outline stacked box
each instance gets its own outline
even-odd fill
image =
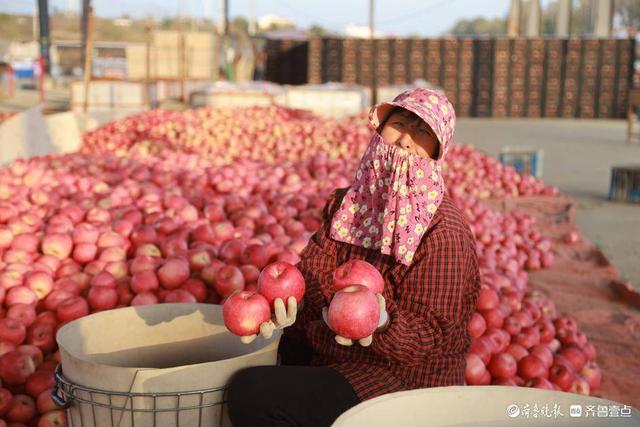
[[[377,74],[377,86],[385,86],[390,84],[391,80],[391,68],[392,64],[390,40],[388,39],[375,39],[375,47],[377,63],[376,76]]]
[[[512,50],[511,54],[509,95],[510,100],[509,107],[509,117],[524,117],[526,100],[525,99],[526,90],[525,86],[527,62],[528,40],[523,38],[518,38],[513,40]]]
[[[545,41],[546,49],[545,55],[546,67],[545,66],[546,75],[544,91],[544,117],[559,117],[562,93],[564,52],[566,41],[558,39],[550,39]]]
[[[545,47],[545,41],[541,38],[533,38],[529,40],[528,64],[526,86],[527,88],[526,117],[541,117],[542,113],[542,99],[543,87]]]
[[[425,54],[426,42],[420,39],[413,39],[409,41],[409,70],[408,81],[412,82],[418,79],[426,79],[425,68]]]
[[[595,101],[596,99],[596,81],[598,74],[599,40],[595,39],[583,40],[583,50],[581,72],[581,79],[579,97],[579,117],[584,118],[594,118],[596,111]]]
[[[391,79],[394,84],[404,84],[408,82],[408,44],[406,39],[395,39],[391,41],[392,51],[392,75]]]
[[[321,37],[313,37],[309,39],[308,46],[308,83],[313,84],[318,84],[322,83],[322,58],[323,42]]]
[[[628,92],[630,88],[629,84],[633,70],[632,65],[632,50],[635,46],[629,39],[617,40],[618,60],[618,64],[617,69],[618,73],[616,85],[616,104],[615,117],[622,118],[626,117],[627,113]]]
[[[373,57],[373,42],[368,39],[359,41],[359,48],[357,72],[358,72],[357,79],[357,83],[368,87],[371,86],[373,77],[372,63]]]
[[[457,110],[458,106],[458,61],[460,40],[454,39],[446,39],[444,42],[444,53],[443,58],[444,78],[442,86],[448,98]]]
[[[581,63],[581,58],[582,40],[570,39],[567,42],[567,49],[565,59],[565,67],[563,89],[561,117],[570,118],[577,117],[579,83]]]
[[[485,39],[481,39],[474,42],[474,77],[475,81],[474,86],[474,99],[473,116],[480,117],[491,117],[492,101],[493,52],[494,44],[493,40]]]
[[[324,41],[324,48],[323,52],[324,62],[324,75],[323,82],[342,82],[342,39],[332,38],[326,38]]]
[[[508,96],[509,88],[510,70],[511,40],[507,39],[496,39],[494,51],[493,91],[493,117],[508,117],[508,107],[509,101]]]
[[[438,86],[443,86],[441,70],[442,66],[442,40],[438,39],[429,39],[427,42],[426,70],[427,81]]]
[[[457,114],[462,117],[466,117],[471,116],[473,103],[473,86],[474,64],[474,41],[471,39],[462,39],[460,46],[458,72],[458,104],[456,110]]]
[[[281,70],[284,60],[282,53],[281,40],[273,39],[267,39],[265,50],[267,56],[266,63],[266,80],[278,83],[280,82]]]
[[[343,67],[342,72],[343,78],[343,82],[353,84],[357,83],[358,78],[357,73],[358,41],[356,39],[346,38],[343,43]]]
[[[614,112],[613,105],[615,93],[616,55],[616,41],[612,39],[602,40],[600,67],[599,66],[600,82],[598,86],[598,97],[597,101],[598,109],[597,116],[600,118],[614,118]]]

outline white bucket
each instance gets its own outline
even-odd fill
[[[632,407],[608,400],[576,394],[532,388],[499,386],[452,386],[421,389],[388,394],[364,402],[352,408],[343,414],[334,422],[333,427],[384,427],[391,426],[414,427],[493,426],[497,427],[532,426],[577,426],[584,427],[608,425],[623,426],[640,426],[640,413]],[[597,411],[606,407],[609,416],[611,408],[617,407],[617,417],[600,416]],[[538,415],[534,417],[534,404]],[[625,408],[623,417],[620,412]]]
[[[268,340],[259,338],[249,345],[242,344],[238,338],[225,329],[222,319],[222,306],[206,304],[160,304],[116,309],[94,314],[69,323],[58,331],[57,338],[61,354],[62,374],[71,386],[63,387],[57,392],[72,404],[67,411],[69,425],[138,427],[143,426],[213,426],[230,425],[224,403],[224,388],[233,374],[244,367],[276,364],[279,332]]]

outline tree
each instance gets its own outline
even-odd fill
[[[491,36],[504,35],[506,32],[506,20],[499,18],[487,19],[483,17],[477,17],[469,20],[463,19],[458,21],[450,31],[451,35],[460,37],[465,36]]]
[[[640,27],[640,2],[637,0],[616,0],[615,12],[620,18],[621,24],[628,29],[632,27],[639,29]]]
[[[322,37],[327,35],[327,30],[323,27],[317,24],[313,24],[308,28],[308,33],[313,36]]]

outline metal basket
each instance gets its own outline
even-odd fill
[[[54,403],[61,408],[66,409],[67,420],[69,426],[125,426],[129,427],[152,426],[203,426],[203,411],[225,403],[224,393],[227,387],[218,387],[185,392],[141,393],[117,392],[102,390],[86,387],[73,383],[63,375],[61,365],[57,365],[55,372],[55,384],[51,392]],[[220,410],[220,425],[223,425],[223,411]],[[215,395],[223,395],[221,400],[214,399]],[[141,400],[147,404],[141,405],[135,403]]]

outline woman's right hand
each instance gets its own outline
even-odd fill
[[[297,314],[297,302],[295,297],[290,296],[287,301],[287,308],[281,298],[276,298],[274,301],[274,315],[271,320],[265,322],[260,325],[260,334],[263,338],[268,339],[272,337],[274,331],[280,329],[293,325],[295,323]],[[257,334],[240,337],[241,343],[248,344],[252,342],[257,338],[258,334]]]

